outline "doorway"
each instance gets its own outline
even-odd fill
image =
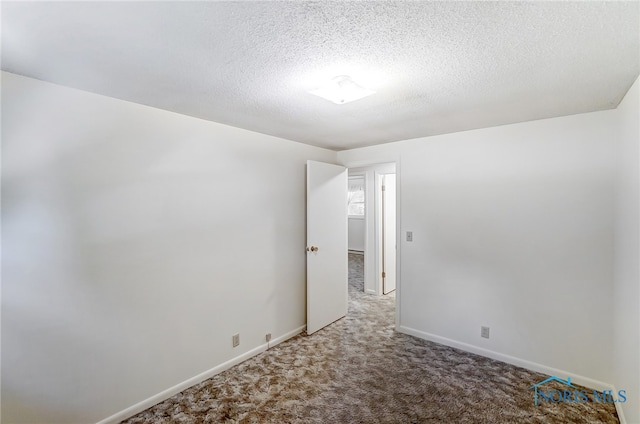
[[[364,263],[366,222],[365,219],[365,175],[361,173],[353,173],[348,176],[347,198],[348,204],[347,208],[348,212],[348,276],[349,292],[364,292]]]
[[[307,168],[307,334],[311,334],[346,315],[350,288],[349,284],[348,227],[349,206],[364,224],[364,252],[361,263],[363,284],[361,289],[353,292],[364,295],[375,294],[396,304],[395,293],[396,225],[395,207],[398,203],[395,198],[395,163],[378,165],[348,170],[343,166],[308,160]],[[352,178],[352,185],[359,194],[350,196],[348,192],[350,174]],[[398,320],[399,309],[396,309],[396,327]]]
[[[389,163],[349,169],[348,198],[348,228],[349,238],[348,242],[349,252],[350,275],[355,275],[354,272],[361,272],[362,290],[366,293],[380,296],[392,293],[396,290],[396,163]],[[355,265],[360,270],[351,270]]]

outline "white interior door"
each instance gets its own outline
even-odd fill
[[[307,161],[307,333],[311,334],[346,315],[348,304],[348,258],[347,253],[348,235],[347,212],[347,192],[348,176],[347,169],[341,166],[313,161]]]
[[[382,192],[383,198],[383,259],[383,268],[384,272],[383,285],[383,294],[388,294],[396,289],[396,178],[395,174],[386,174],[383,179],[383,183],[384,191]]]

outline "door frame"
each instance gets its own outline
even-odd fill
[[[370,212],[377,207],[379,194],[375,176],[380,173],[395,173],[396,177],[396,286],[395,326],[397,330],[400,324],[402,283],[401,278],[402,226],[401,217],[401,167],[400,158],[390,161],[370,161],[344,164],[348,169],[348,176],[365,175],[365,253],[364,257],[365,263],[364,272],[365,292],[375,295],[382,295],[382,277],[377,275],[382,265],[379,261],[379,243],[375,229],[377,224],[376,216]],[[387,172],[394,167],[396,172]]]
[[[376,191],[378,197],[376,200],[376,224],[375,228],[376,236],[376,247],[378,250],[377,257],[378,265],[376,277],[377,290],[380,295],[385,295],[397,289],[394,289],[385,294],[385,284],[388,279],[382,276],[382,272],[385,271],[387,263],[387,243],[393,242],[394,246],[393,253],[397,248],[397,239],[395,231],[393,240],[387,240],[387,227],[385,226],[387,209],[386,204],[389,194],[389,192],[393,192],[393,200],[395,206],[396,202],[396,188],[394,183],[393,190],[389,189],[383,191],[383,187],[388,187],[387,177],[391,175],[396,176],[395,172],[382,172],[376,170],[374,173],[375,177]],[[397,218],[394,213],[394,224],[397,224]],[[398,257],[394,257],[394,269]],[[394,287],[395,285],[395,275],[393,275]],[[386,276],[390,279],[392,277]]]

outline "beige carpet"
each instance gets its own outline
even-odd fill
[[[610,403],[548,403],[534,407],[532,385],[545,379],[544,375],[395,332],[394,328],[394,295],[381,298],[364,294],[362,282],[362,256],[350,255],[350,300],[348,316],[311,336],[300,335],[171,398],[129,419],[126,423],[209,423],[218,422],[241,423],[438,423],[618,423],[615,407]],[[562,390],[563,386],[555,383],[544,388]]]

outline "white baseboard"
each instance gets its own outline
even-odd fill
[[[616,411],[619,419],[619,423],[622,424],[627,424],[627,422],[625,418],[621,403],[615,403]],[[618,392],[615,387],[616,386],[612,386],[613,393],[618,393]],[[632,424],[634,423],[629,423]]]
[[[218,374],[267,350],[268,347],[273,347],[307,330],[305,325],[272,340],[269,344],[265,343],[247,352],[165,390],[151,397],[106,418],[96,424],[116,424],[137,414],[165,400],[186,389]],[[452,347],[548,375],[555,375],[561,377],[570,376],[573,382],[598,391],[611,390],[615,393],[618,393],[613,385],[555,368],[536,363],[476,346],[424,332],[404,326],[398,326],[397,331],[426,340]],[[627,424],[620,403],[615,403],[616,410],[621,424]]]
[[[127,408],[100,421],[96,424],[116,424],[137,414],[179,393],[184,390],[218,374],[267,350],[268,347],[273,347],[301,333],[306,330],[306,324],[277,338],[271,340],[268,344],[265,343],[249,351],[204,372],[188,379],[153,396]]]
[[[457,341],[421,331],[404,326],[398,326],[397,331],[423,339],[459,349],[524,368],[533,371],[542,373],[548,375],[554,375],[562,378],[571,377],[571,381],[583,386],[600,391],[605,390],[615,390],[612,384],[606,383],[573,373],[526,360],[497,352],[469,344]]]

